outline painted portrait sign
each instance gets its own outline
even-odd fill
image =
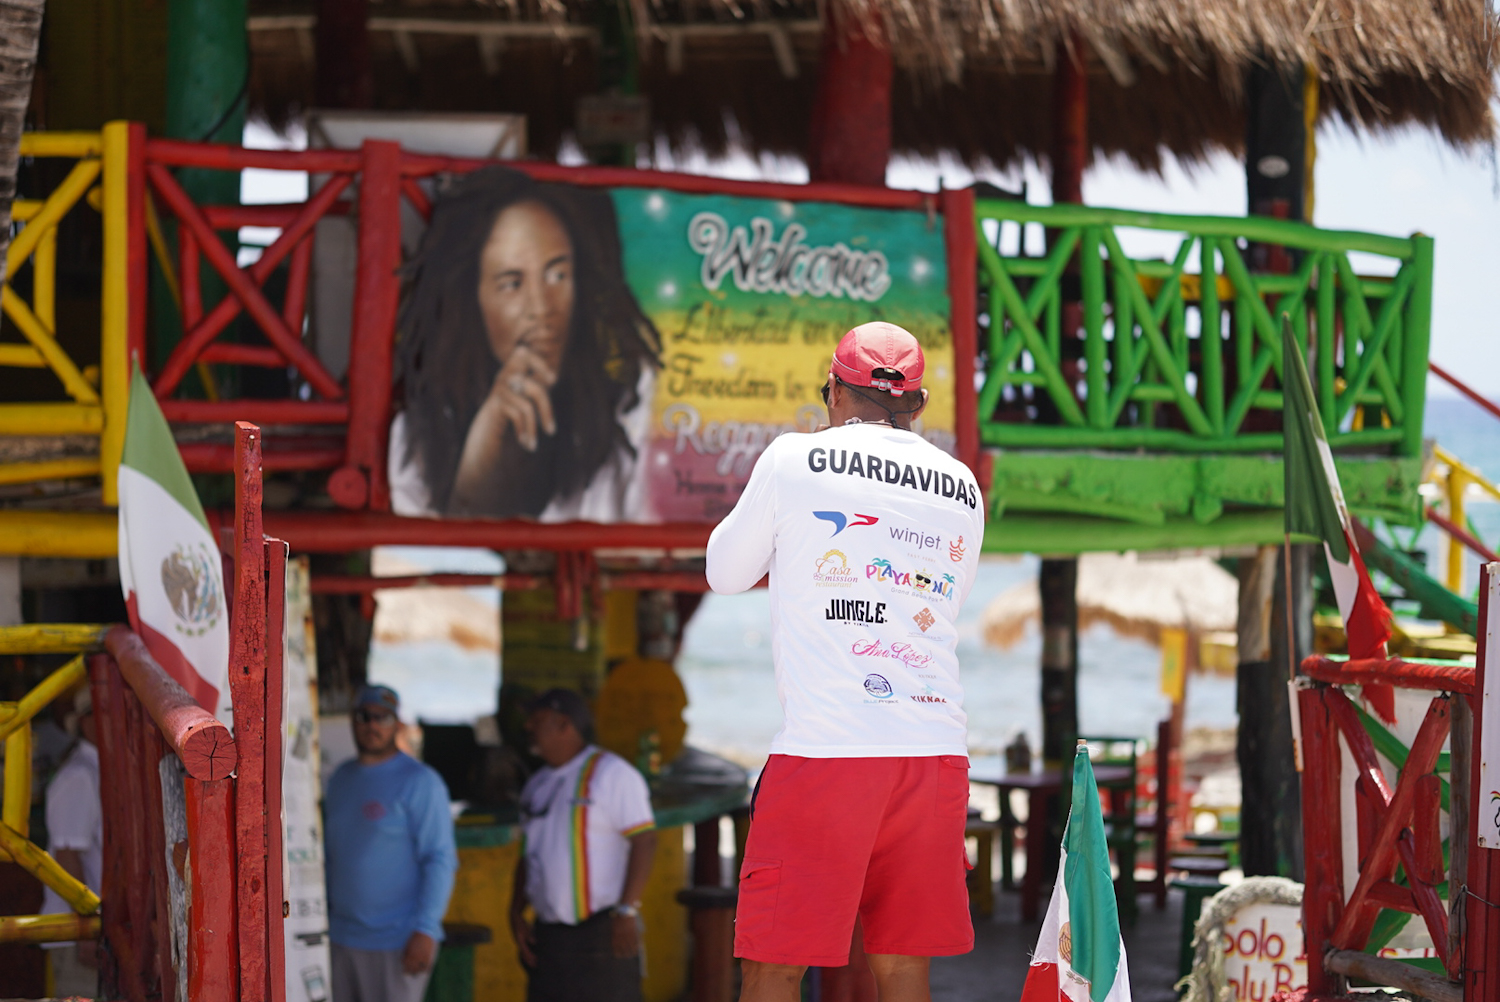
[[[517,171],[496,167],[469,174],[437,201],[419,253],[409,266],[398,330],[403,391],[391,438],[392,505],[402,514],[611,522],[715,522],[733,506],[764,446],[784,431],[814,431],[827,419],[820,396],[834,347],[848,328],[879,318],[907,327],[924,345],[931,402],[915,429],[948,452],[955,451],[954,372],[942,218],[915,211],[641,188],[606,189],[537,182]]]

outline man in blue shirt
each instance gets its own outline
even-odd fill
[[[325,795],[326,864],[334,1002],[421,1002],[442,935],[442,920],[452,888],[457,861],[447,790],[438,773],[397,749],[399,698],[385,686],[365,686],[356,697],[352,726],[358,757],[342,764],[330,778]]]

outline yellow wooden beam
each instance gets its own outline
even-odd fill
[[[24,157],[48,157],[69,158],[98,156],[102,150],[102,139],[99,132],[39,132],[23,133],[20,142],[20,155]]]
[[[130,290],[128,270],[129,238],[128,179],[130,122],[113,120],[103,127],[103,267],[101,293],[101,391],[105,420],[100,442],[102,498],[106,506],[118,504],[118,470],[123,453],[130,381],[130,365],[127,355],[131,295],[145,295],[145,289]]]
[[[45,327],[21,297],[7,284],[0,292],[0,309],[13,320],[16,326],[30,343],[44,358],[48,366],[60,379],[69,395],[76,401],[86,404],[100,403],[100,398],[73,361],[55,339],[54,332]]]
[[[46,363],[42,355],[36,348],[29,344],[0,343],[0,366],[27,368],[44,368]]]
[[[1469,465],[1441,446],[1433,445],[1433,457],[1439,461],[1460,472],[1462,475],[1496,500],[1500,500],[1500,487],[1489,480],[1475,468]]]
[[[47,480],[71,479],[97,476],[100,471],[100,462],[97,456],[82,456],[40,461],[0,464],[0,484],[31,483]]]
[[[44,233],[58,223],[72,206],[82,198],[101,170],[100,160],[81,160],[47,198],[43,207],[14,238],[7,251],[8,274],[14,274],[35,248]]]
[[[0,739],[9,740],[11,736],[27,726],[29,721],[67,691],[87,679],[84,654],[80,653],[64,665],[51,673],[40,683],[29,691],[0,718]],[[6,778],[7,784],[6,814],[0,818],[8,817],[9,803],[9,767],[7,762]],[[12,824],[11,828],[24,837],[26,833]],[[27,759],[29,764],[29,738],[27,745],[28,752]]]
[[[29,837],[29,825],[32,796],[32,731],[29,719],[25,719],[10,733],[5,742],[4,785],[3,800],[0,800],[0,823],[7,825],[23,837]]]
[[[98,939],[101,934],[101,920],[98,915],[57,914],[21,916],[0,916],[0,943],[36,944]]]
[[[0,404],[0,435],[46,435],[97,434],[103,429],[103,410],[101,406],[75,403],[17,403],[13,404]]]
[[[118,546],[118,516],[108,512],[54,512],[8,509],[0,509],[0,555],[87,558],[116,557]]]
[[[104,651],[104,637],[115,624],[32,623],[0,627],[0,655],[65,654],[80,654]],[[0,719],[4,719],[17,703],[0,704]]]
[[[9,825],[0,823],[0,847],[6,850],[14,862],[55,892],[79,915],[90,915],[99,911],[100,899],[93,891],[66,871],[53,857],[16,832]]]

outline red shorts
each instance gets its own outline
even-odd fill
[[[767,963],[831,967],[847,966],[856,915],[861,919],[866,953],[945,957],[969,952],[974,945],[966,885],[967,857],[964,844],[968,797],[968,761],[962,756],[821,759],[771,755],[757,787],[739,886],[735,943],[736,957]]]

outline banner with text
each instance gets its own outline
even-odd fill
[[[735,503],[761,450],[783,431],[814,431],[827,420],[821,397],[834,347],[847,329],[869,320],[884,319],[909,329],[924,346],[930,403],[915,429],[947,452],[955,451],[955,388],[942,217],[920,212],[635,188],[603,189],[540,183],[498,166],[467,175],[440,198],[407,282],[400,323],[403,400],[392,430],[391,477],[395,510],[405,514],[614,522],[718,521]]]

